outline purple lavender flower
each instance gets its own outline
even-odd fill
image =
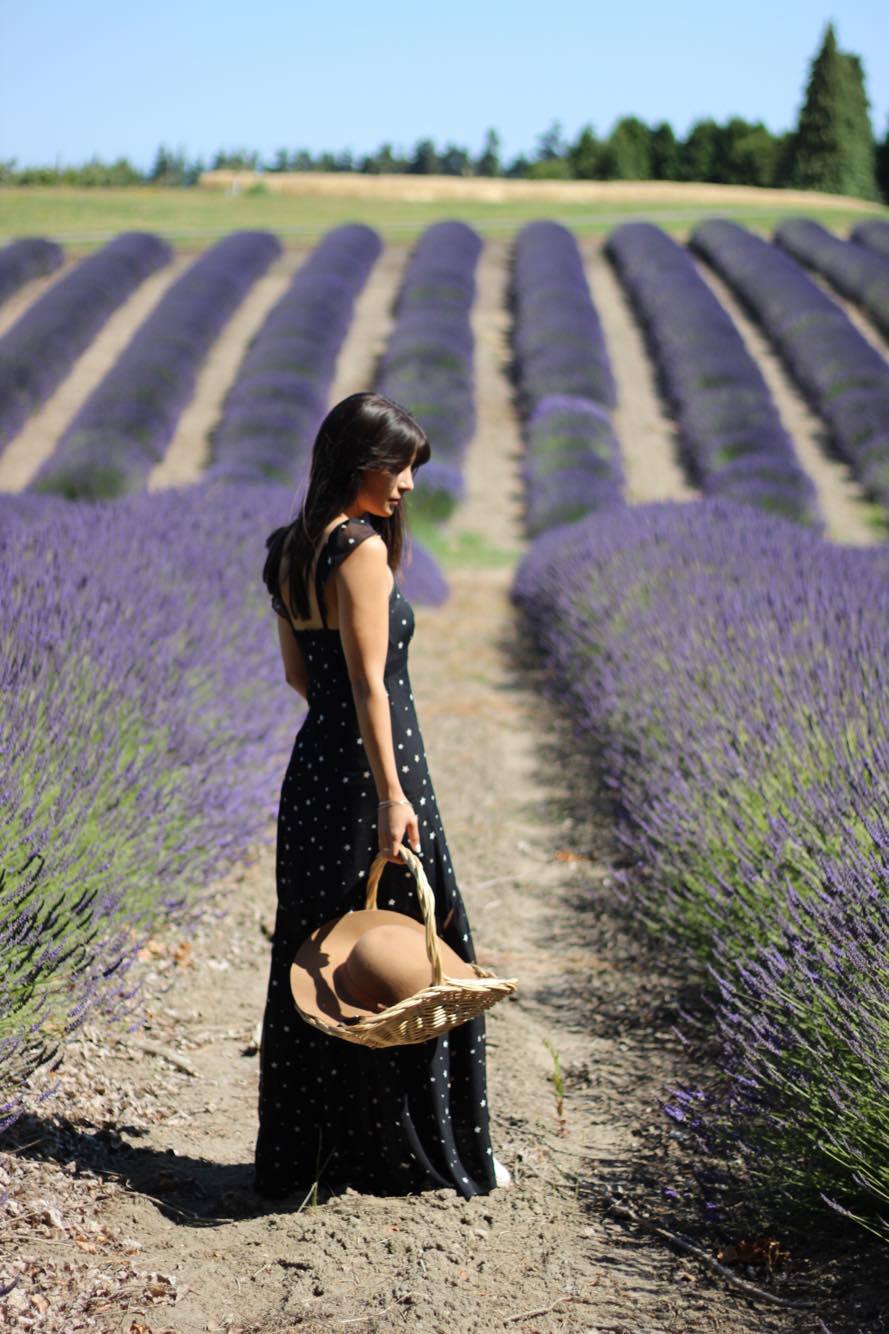
[[[772,510],[819,529],[824,528],[813,483],[801,467],[766,384],[732,320],[698,272],[688,252],[660,229],[647,222],[630,222],[615,228],[605,247],[642,321],[671,411],[678,424],[682,459],[693,481],[709,496],[720,496]]]
[[[201,255],[169,289],[78,412],[30,484],[33,490],[58,492],[69,497],[103,498],[141,489],[152,466],[162,458],[182,412],[191,397],[197,374],[217,336],[250,288],[282,250],[279,241],[269,232],[233,232]]]
[[[29,307],[0,340],[0,448],[17,434],[31,413],[46,400],[110,316],[152,272],[168,262],[173,254],[166,243],[148,233],[124,233],[79,263]]]
[[[354,303],[383,247],[379,234],[363,224],[346,224],[327,233],[297,272],[287,291],[271,310],[242,361],[212,437],[212,461],[207,475],[296,482],[307,468],[315,435],[326,413],[338,355],[353,318]]]
[[[517,235],[511,293],[514,358],[518,405],[524,416],[524,454],[522,464],[526,531],[533,536],[554,525],[568,522],[599,508],[622,503],[624,481],[619,446],[608,411],[615,401],[615,387],[601,326],[591,295],[576,241],[566,227],[543,220],[526,225]]]
[[[885,432],[889,413],[889,363],[853,325],[837,304],[811,280],[798,263],[786,252],[732,222],[711,219],[695,227],[689,244],[723,276],[757,317],[816,411],[829,423],[836,447],[871,496],[889,507],[889,435]],[[860,396],[868,395],[873,409],[865,421],[860,414]]]
[[[551,689],[575,717],[580,745],[591,750],[614,803],[616,837],[635,870],[625,881],[631,907],[712,988],[723,1069],[709,1091],[673,1091],[666,1109],[709,1152],[740,1166],[749,1181],[812,1201],[819,1193],[884,1233],[889,1191],[889,1064],[886,1060],[889,934],[889,549],[837,548],[797,524],[726,501],[608,509],[538,536],[516,572],[513,594],[541,645]]]
[[[62,265],[64,258],[62,248],[54,242],[38,237],[22,237],[0,249],[0,303],[4,302],[28,281],[35,277],[47,275]]]
[[[889,253],[884,255],[865,246],[842,240],[817,222],[801,218],[793,218],[785,221],[776,228],[774,236],[775,242],[801,263],[827,278],[839,293],[860,304],[883,334],[889,337]]]

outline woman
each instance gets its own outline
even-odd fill
[[[397,855],[404,839],[420,855],[435,898],[438,933],[468,962],[475,959],[466,912],[458,889],[427,765],[407,669],[407,650],[414,628],[413,612],[395,578],[404,539],[403,507],[418,468],[430,459],[430,442],[419,425],[401,406],[376,393],[355,393],[332,409],[318,431],[302,510],[295,521],[270,533],[263,578],[275,610],[286,681],[309,702],[282,784],[277,831],[277,912],[260,1055],[259,1126],[255,1156],[255,1190],[278,1199],[313,1185],[395,1194],[450,1186],[466,1197],[487,1192],[510,1177],[494,1157],[489,1137],[483,1015],[422,1044],[372,1050],[320,1032],[301,1019],[289,995],[289,965],[302,939],[323,922],[364,905],[367,872],[378,850],[387,856],[378,891],[378,904],[420,919],[413,876]]]

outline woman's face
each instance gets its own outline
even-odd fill
[[[413,462],[397,473],[379,470],[364,470],[361,475],[359,489],[355,502],[356,507],[381,517],[387,517],[397,512],[404,494],[413,490]]]

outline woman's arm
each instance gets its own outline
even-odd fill
[[[279,615],[277,619],[279,644],[284,667],[285,681],[305,699],[308,693],[308,676],[307,667],[303,653],[289,622]]]
[[[404,798],[394,752],[389,696],[385,686],[384,673],[388,650],[391,578],[388,566],[386,545],[378,533],[362,541],[335,572],[339,629],[366,755],[380,800],[399,800]],[[406,832],[414,849],[419,851],[419,834],[417,818],[410,805],[386,806],[378,811],[379,847],[394,860],[399,860],[396,851]]]
[[[403,796],[394,752],[388,694],[383,679],[388,650],[389,622],[388,609],[390,582],[385,545],[380,535],[376,534],[361,543],[339,567],[335,575],[339,628],[366,754],[380,799],[397,799]]]

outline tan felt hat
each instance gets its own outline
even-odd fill
[[[435,931],[434,900],[420,860],[403,844],[400,854],[415,875],[424,923],[397,911],[375,908],[377,887],[388,858],[378,853],[369,873],[365,909],[350,911],[321,925],[302,942],[293,959],[290,971],[291,990],[298,1013],[315,1027],[350,1041],[377,1047],[424,1041],[471,1018],[517,987],[514,979],[496,979],[490,972],[462,959]]]

